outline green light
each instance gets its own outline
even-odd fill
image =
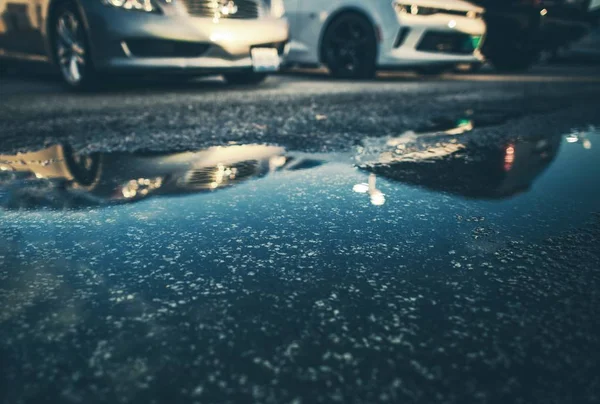
[[[478,49],[479,46],[481,42],[482,38],[482,36],[472,36],[471,38],[471,42],[474,49]]]

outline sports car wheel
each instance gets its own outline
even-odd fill
[[[350,12],[341,15],[333,20],[326,30],[322,42],[322,60],[334,77],[345,78],[355,78],[362,79],[375,77],[376,70],[377,43],[373,26],[365,17],[357,13]]]

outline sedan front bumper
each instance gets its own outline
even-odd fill
[[[283,58],[289,33],[287,20],[268,17],[253,19],[215,19],[191,16],[184,13],[167,9],[163,14],[157,14],[123,10],[103,5],[100,1],[89,1],[84,3],[84,12],[88,27],[90,47],[95,68],[99,71],[140,69],[145,70],[171,70],[216,72],[230,70],[240,70],[252,68],[252,61],[250,51],[252,47],[273,47],[278,49],[280,57]],[[146,44],[144,53],[136,53],[140,46],[133,46],[141,41]],[[157,55],[151,49],[160,49]],[[195,55],[193,46],[197,46]],[[164,50],[171,49],[171,53]]]

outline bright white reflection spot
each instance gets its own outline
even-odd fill
[[[543,9],[540,11],[540,15],[544,16],[548,14],[548,10],[547,9]]]
[[[448,27],[451,28],[455,28],[456,26],[456,21],[454,20],[452,20],[448,22]]]
[[[381,206],[381,205],[385,204],[385,198],[384,194],[381,191],[377,190],[375,192],[371,194],[370,199],[371,203],[376,206]]]
[[[284,156],[275,156],[270,158],[269,162],[269,166],[271,170],[275,170],[282,167],[286,164],[287,160],[288,159]]]
[[[368,184],[364,183],[360,183],[362,184],[358,184],[354,185],[353,190],[354,192],[359,193],[367,193],[369,189],[369,188]]]
[[[361,193],[363,194],[368,193],[371,203],[376,206],[382,206],[385,202],[385,196],[380,190],[376,188],[376,174],[370,174],[369,178],[368,183],[363,183],[357,184],[353,186],[353,191],[357,193]]]
[[[577,135],[573,134],[566,136],[566,141],[569,143],[576,143],[579,139]]]
[[[133,198],[139,195],[142,196],[146,196],[151,192],[161,187],[163,181],[161,177],[157,177],[152,179],[143,178],[133,179],[124,184],[121,189],[121,193],[123,197],[128,199]]]

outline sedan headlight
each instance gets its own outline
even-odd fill
[[[157,10],[156,6],[152,2],[152,0],[103,0],[104,3],[110,6],[127,10],[134,10],[146,12],[156,12]]]
[[[144,197],[153,192],[162,186],[163,182],[163,178],[159,177],[154,178],[150,179],[145,178],[133,179],[121,185],[117,190],[118,192],[116,196],[119,199],[131,199]]]
[[[284,1],[282,0],[271,0],[269,1],[271,16],[272,16],[276,18],[280,18],[284,16],[285,12]]]

